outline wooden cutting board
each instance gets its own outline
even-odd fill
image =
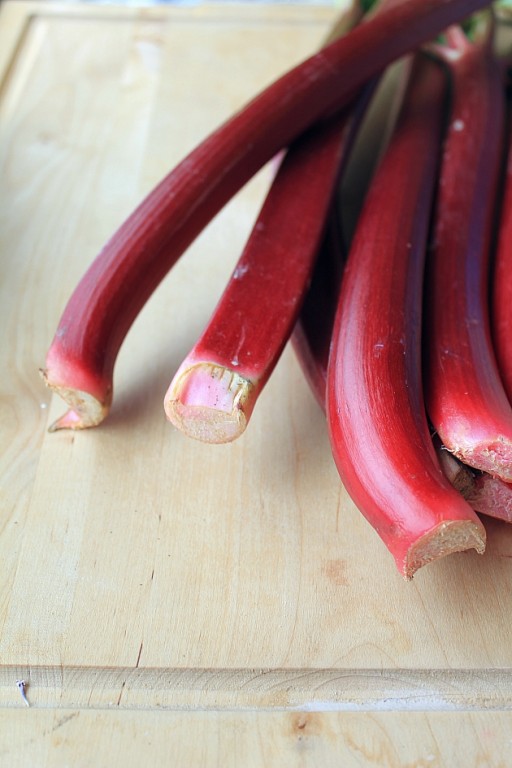
[[[181,437],[165,420],[161,401],[172,375],[207,320],[242,249],[271,177],[264,168],[210,225],[155,293],[130,333],[118,359],[112,415],[100,428],[82,433],[47,434],[46,427],[62,410],[37,375],[67,297],[100,247],[146,193],[197,142],[278,75],[316,49],[335,16],[334,8],[234,4],[143,8],[16,1],[3,3],[0,16],[0,211],[2,355],[1,400],[0,625],[0,764],[11,766],[138,766],[151,764],[244,766],[351,765],[510,765],[512,686],[512,528],[490,522],[487,554],[461,554],[426,567],[408,584],[400,578],[387,551],[344,493],[331,458],[323,417],[288,348],[258,405],[247,433],[235,445],[204,446]],[[24,678],[31,709],[26,709],[15,683]]]

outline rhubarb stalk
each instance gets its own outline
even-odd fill
[[[446,448],[467,464],[508,481],[512,480],[512,411],[501,382],[491,340],[488,299],[488,273],[502,152],[504,116],[504,96],[502,71],[492,51],[492,14],[488,12],[479,16],[472,43],[457,27],[448,32],[445,57],[450,67],[452,86],[452,106],[441,165],[433,239],[427,262],[425,357],[425,395],[429,417]]]
[[[312,279],[306,294],[300,314],[291,338],[295,352],[304,374],[320,406],[325,410],[327,371],[332,331],[346,256],[371,177],[388,141],[402,101],[404,89],[408,81],[412,56],[400,62],[387,71],[382,78],[358,132],[345,169],[341,175],[335,203],[330,213],[325,235],[316,261]]]
[[[454,552],[474,548],[481,553],[485,546],[485,530],[475,513],[444,477],[435,455],[424,408],[421,371],[421,316],[424,257],[441,141],[445,101],[445,77],[439,65],[418,54],[400,116],[391,141],[371,183],[350,250],[334,326],[327,385],[327,416],[333,456],[346,490],[388,547],[399,570],[407,579],[428,562]]]
[[[294,142],[284,156],[243,252],[219,302],[200,338],[180,366],[164,398],[165,411],[169,420],[186,435],[206,442],[221,443],[236,439],[245,430],[259,395],[272,372],[293,329],[309,283],[339,177],[347,161],[352,144],[374,88],[372,84],[364,89],[355,107],[312,129]],[[348,14],[347,25],[358,22],[353,14]]]
[[[387,0],[362,25],[285,74],[192,151],[149,195],[113,236],[90,267],[68,302],[47,356],[43,377],[48,385],[66,400],[71,409],[53,426],[77,429],[97,425],[107,415],[112,398],[114,364],[120,347],[131,325],[148,298],[182,253],[229,199],[277,152],[315,123],[346,106],[363,85],[392,61],[484,5],[483,0]]]
[[[165,397],[165,411],[170,421],[187,435],[208,442],[225,442],[235,439],[244,431],[259,395],[275,366],[292,331],[311,275],[338,177],[338,170],[351,144],[350,115],[336,118],[297,141],[288,151],[271,187],[243,253],[205,330],[178,370]]]
[[[492,285],[492,330],[494,346],[498,365],[504,387],[510,402],[512,402],[512,283],[511,279],[512,269],[512,119],[512,110],[509,104],[507,148],[508,152],[503,194],[499,220],[498,237]]]

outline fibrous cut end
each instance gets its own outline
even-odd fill
[[[401,570],[407,580],[411,580],[417,570],[431,562],[453,553],[474,549],[480,554],[484,553],[486,542],[485,528],[477,522],[463,520],[445,522],[441,523],[424,535],[409,549]]]
[[[103,402],[89,393],[84,391],[53,384],[49,381],[48,374],[45,369],[40,369],[40,373],[46,385],[55,392],[70,406],[68,411],[49,426],[49,431],[53,432],[63,429],[79,430],[97,426],[106,418],[110,409],[111,395]]]
[[[244,432],[254,405],[256,394],[256,387],[250,380],[223,366],[208,362],[202,362],[179,371],[171,384],[165,398],[164,406],[167,417],[178,429],[188,436],[206,443],[224,443],[232,441],[237,438]]]
[[[494,477],[498,477],[507,482],[512,482],[512,442],[508,438],[498,436],[492,443],[487,441],[470,446],[450,446],[450,451],[460,459],[463,463],[487,473]]]

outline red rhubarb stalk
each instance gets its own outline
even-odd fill
[[[442,446],[438,439],[434,439],[434,445],[440,466],[445,476],[452,486],[466,500],[473,510],[481,514],[508,522],[512,522],[512,485],[490,475],[471,468],[461,462]],[[321,408],[325,411],[325,395],[329,352],[332,328],[331,317],[338,301],[328,291],[324,292],[325,302],[323,306],[316,302],[320,300],[321,292],[308,293],[308,298],[314,298],[316,303],[311,305],[306,327],[310,333],[304,335],[304,324],[299,322],[293,337],[295,351],[312,390]],[[333,282],[326,279],[331,272],[324,268],[321,275],[326,277],[324,288],[328,289]],[[320,279],[320,275],[315,267],[314,278]]]
[[[409,77],[412,58],[408,56],[406,61],[399,62],[385,73],[373,98],[358,132],[345,169],[341,175],[335,202],[329,217],[324,238],[316,261],[312,279],[306,294],[300,314],[292,335],[292,344],[304,374],[320,406],[325,410],[327,371],[332,331],[337,306],[342,275],[347,253],[370,180],[389,138],[403,99],[403,93]]]
[[[48,385],[61,394],[70,406],[70,411],[55,423],[54,429],[62,427],[80,428],[97,425],[108,413],[112,397],[114,363],[127,331],[148,298],[182,253],[229,199],[277,152],[315,123],[347,105],[362,85],[392,61],[484,5],[483,0],[387,0],[366,22],[290,71],[274,83],[204,141],[171,172],[140,205],[108,242],[77,287],[64,311],[48,354],[43,375]]]
[[[245,430],[259,395],[275,366],[289,337],[301,306],[312,272],[320,241],[339,177],[374,87],[366,87],[353,110],[348,110],[313,128],[293,143],[282,160],[251,234],[223,294],[204,331],[175,374],[164,399],[165,412],[169,420],[186,435],[206,442],[223,443],[237,438]],[[335,33],[344,34],[360,20],[350,11],[345,18],[346,29],[338,23]]]
[[[410,85],[392,139],[371,184],[357,226],[344,275],[333,335],[327,382],[327,417],[334,459],[348,493],[388,547],[400,572],[408,579],[424,564],[451,553],[472,548],[482,553],[485,546],[485,530],[473,510],[446,480],[437,462],[424,409],[421,372],[421,317],[424,257],[442,134],[446,82],[440,66],[420,55],[416,59]]]
[[[312,390],[321,408],[325,411],[325,401],[328,361],[334,315],[337,303],[337,291],[333,290],[333,269],[329,268],[329,251],[332,239],[328,237],[324,247],[325,251],[322,271],[315,268],[312,285],[307,296],[310,302],[307,317],[304,319],[304,307],[292,338],[297,356]],[[476,512],[508,522],[512,522],[512,485],[490,475],[473,469],[462,463],[443,447],[438,439],[434,439],[434,445],[439,463],[446,478]]]
[[[497,245],[492,286],[492,330],[494,346],[498,365],[504,387],[510,402],[512,401],[512,243],[512,110],[509,107],[508,124],[508,150],[506,172],[499,223]]]
[[[366,94],[358,104],[355,117],[350,112],[332,119],[295,142],[286,155],[274,180],[242,255],[204,332],[180,366],[165,396],[164,404],[168,419],[186,435],[206,442],[221,443],[236,439],[245,429],[258,397],[274,368],[293,329],[311,276],[341,167],[346,160],[361,113],[367,101]]]
[[[433,241],[427,262],[425,357],[425,395],[429,417],[444,446],[465,463],[506,480],[512,480],[512,411],[501,382],[491,341],[488,299],[488,271],[501,161],[504,118],[504,97],[502,71],[492,52],[492,18],[490,13],[483,13],[475,33],[475,42],[470,42],[461,30],[453,29],[448,32],[446,54],[452,77],[452,107],[445,142],[438,189]]]

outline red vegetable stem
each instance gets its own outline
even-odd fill
[[[206,442],[221,443],[236,439],[245,430],[259,395],[276,365],[296,321],[312,272],[340,175],[347,162],[354,139],[374,88],[372,84],[364,88],[353,109],[348,110],[315,127],[292,143],[279,168],[242,254],[219,302],[200,338],[180,366],[165,396],[164,404],[167,417],[176,427],[189,436]]]
[[[506,170],[499,219],[497,245],[493,269],[493,278],[491,286],[491,318],[493,341],[499,370],[504,388],[510,402],[512,402],[512,243],[512,104],[508,103]]]
[[[111,403],[113,368],[120,347],[129,328],[148,298],[179,257],[211,219],[254,173],[278,151],[316,122],[347,105],[359,88],[394,59],[433,37],[448,25],[486,4],[481,0],[388,0],[362,25],[285,74],[204,141],[171,172],[140,205],[109,241],[89,269],[68,302],[48,354],[43,375],[48,385],[60,393],[70,406],[70,411],[55,423],[55,429],[62,427],[81,428],[98,424],[107,414]]]
[[[380,82],[358,132],[345,169],[341,175],[336,201],[330,214],[324,238],[298,320],[292,334],[293,347],[304,374],[320,406],[325,410],[325,395],[328,362],[332,331],[346,256],[371,177],[391,134],[410,74],[411,56],[387,69]]]
[[[260,393],[274,368],[293,329],[312,271],[338,177],[338,171],[348,152],[353,134],[349,115],[337,117],[295,142],[288,152],[271,187],[246,246],[218,305],[201,337],[180,366],[165,397],[165,411],[170,421],[188,436],[207,442],[225,442],[235,439],[244,431]]]
[[[418,54],[402,111],[388,148],[370,186],[359,220],[345,270],[333,335],[327,382],[327,417],[333,455],[343,483],[355,503],[388,547],[399,570],[407,579],[428,562],[454,552],[474,548],[481,553],[485,546],[485,530],[475,513],[447,481],[438,464],[432,444],[424,408],[421,373],[421,316],[424,258],[443,127],[446,79],[439,65]]]
[[[501,382],[491,341],[488,299],[489,254],[492,237],[503,143],[504,101],[502,72],[492,52],[491,14],[481,16],[481,27],[475,32],[475,42],[471,42],[459,31],[451,30],[448,36],[447,60],[451,71],[453,101],[441,167],[433,239],[427,263],[427,284],[425,350],[425,395],[429,417],[443,444],[465,463],[506,480],[512,480],[512,411]]]
[[[328,267],[329,263],[326,258],[324,269],[319,273],[316,266],[313,280],[318,279],[317,289],[308,292],[308,298],[315,301],[310,304],[306,327],[301,321],[297,324],[293,337],[294,347],[300,363],[313,392],[321,408],[325,411],[325,395],[329,349],[331,338],[333,317],[337,302],[337,292],[329,290],[333,284]],[[476,512],[508,522],[512,522],[512,485],[490,475],[473,469],[462,463],[443,447],[439,440],[434,439],[434,445],[439,463],[446,478]],[[319,281],[325,277],[324,283]],[[304,326],[308,332],[304,334]],[[324,301],[320,303],[323,295]]]

